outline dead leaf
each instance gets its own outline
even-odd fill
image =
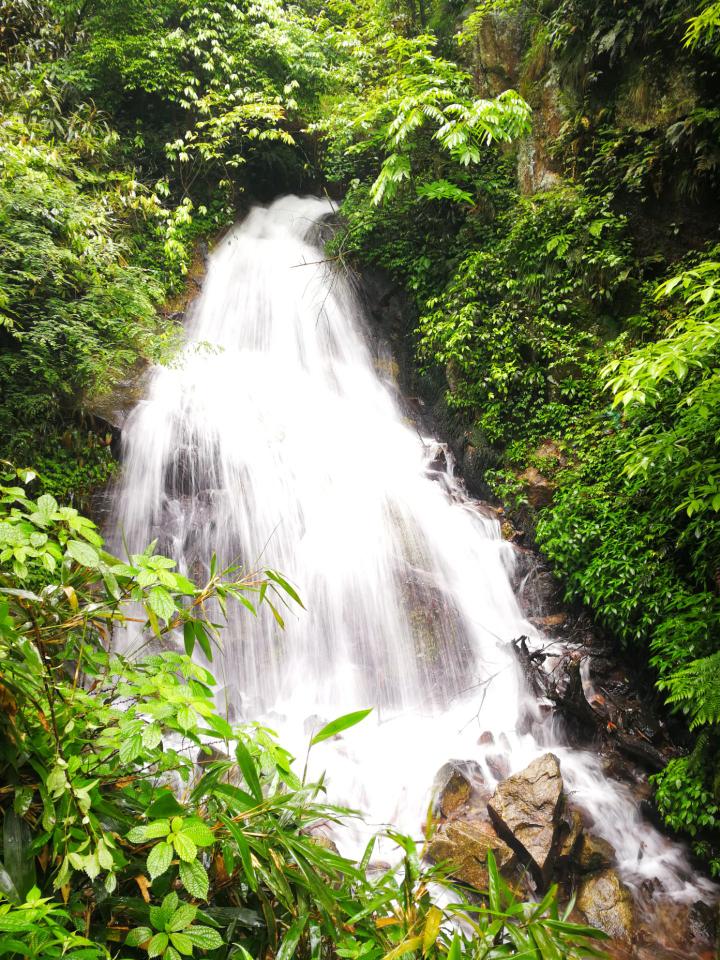
[[[150,899],[151,899],[149,891],[150,884],[148,880],[144,875],[140,874],[134,878],[140,890],[141,895],[146,903],[150,903]]]

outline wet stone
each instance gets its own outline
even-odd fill
[[[480,890],[486,890],[488,885],[487,857],[488,849],[493,851],[499,870],[506,876],[511,875],[517,866],[517,860],[513,852],[496,834],[487,822],[475,822],[453,821],[444,825],[436,832],[428,848],[428,856],[434,863],[447,862],[452,865],[452,876]]]
[[[581,885],[577,901],[578,906],[585,916],[589,924],[598,927],[611,937],[627,942],[631,942],[634,925],[634,915],[632,897],[614,869],[608,869],[587,877]]]
[[[546,753],[532,762],[528,767],[499,784],[488,804],[488,809],[493,823],[500,836],[521,855],[526,854],[540,881],[544,883],[549,879],[559,834],[560,817],[563,805],[563,783],[558,759],[554,754]]]
[[[558,851],[558,860],[566,862],[574,861],[579,851],[584,838],[583,835],[584,824],[581,814],[576,810],[571,810],[561,822],[560,829],[560,845]]]
[[[577,866],[581,872],[586,873],[602,870],[612,866],[616,860],[615,850],[609,842],[603,839],[588,833],[582,839],[582,843],[579,849],[577,857]]]
[[[482,783],[482,771],[477,763],[466,761],[449,761],[440,769],[436,775],[433,787],[434,805],[436,812],[447,818],[454,815],[468,804],[473,794],[474,785]]]
[[[508,756],[502,753],[493,753],[486,756],[485,761],[490,772],[496,780],[501,781],[507,778],[510,773],[510,762]]]

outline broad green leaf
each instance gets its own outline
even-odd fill
[[[95,548],[87,543],[76,540],[69,540],[66,546],[67,555],[83,566],[93,569],[97,569],[100,564],[100,558]]]
[[[215,834],[206,824],[198,820],[185,821],[181,833],[189,838],[197,847],[211,846],[215,841]]]
[[[192,656],[194,649],[196,640],[195,631],[195,621],[191,619],[184,622],[183,627],[184,648],[187,655]]]
[[[164,873],[169,867],[173,857],[173,848],[170,843],[163,841],[154,846],[147,858],[147,868],[152,880]]]
[[[148,956],[151,958],[161,956],[165,951],[169,942],[169,937],[164,933],[159,933],[153,936],[148,945]]]
[[[197,913],[197,907],[183,902],[178,908],[165,926],[166,932],[182,931],[194,921]]]
[[[165,790],[147,809],[146,814],[149,817],[171,817],[183,813],[184,809],[177,799],[173,792],[169,790]],[[169,831],[169,823],[165,820],[159,822],[165,825],[163,832],[156,834],[156,836],[166,836]],[[138,828],[142,830],[147,828]]]
[[[198,860],[188,862],[181,861],[179,867],[179,874],[181,882],[187,891],[195,898],[206,900],[209,890],[209,878],[205,869]]]
[[[172,843],[177,853],[181,860],[188,862],[195,860],[197,853],[197,847],[190,837],[184,831],[176,834],[172,838]]]
[[[133,843],[143,843],[149,840],[167,836],[170,831],[170,822],[166,819],[162,819],[148,824],[136,827],[130,830],[127,835],[127,840]]]
[[[130,931],[127,936],[124,944],[129,947],[138,947],[152,939],[153,935],[153,931],[148,927],[139,927]]]
[[[192,926],[186,929],[185,933],[194,945],[206,950],[216,949],[224,944],[219,932],[207,926]]]
[[[170,935],[170,941],[180,954],[188,956],[192,954],[193,950],[193,942],[185,933],[179,932],[172,932]]]
[[[175,613],[177,608],[175,602],[172,597],[164,587],[160,586],[156,586],[151,589],[148,598],[148,603],[151,609],[163,620],[168,621],[172,618]]]

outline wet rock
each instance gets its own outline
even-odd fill
[[[576,810],[570,810],[560,825],[560,843],[557,856],[558,860],[567,864],[576,860],[583,840],[584,823],[581,814]]]
[[[512,874],[518,863],[512,849],[500,839],[487,822],[473,822],[453,821],[442,826],[433,837],[428,848],[428,857],[436,863],[446,861],[452,865],[452,876],[481,890],[487,889],[488,882],[487,861],[488,850],[492,850],[500,871],[506,876]]]
[[[605,840],[588,833],[583,836],[576,861],[579,870],[584,873],[588,873],[606,869],[612,866],[616,861],[615,851],[611,844]]]
[[[614,869],[608,869],[587,877],[581,885],[577,901],[578,906],[590,924],[599,928],[612,937],[627,942],[631,942],[634,926],[633,903],[630,894]]]
[[[568,614],[564,612],[540,617],[530,617],[529,620],[537,627],[546,632],[551,632],[556,631],[564,625],[568,618]]]
[[[510,774],[510,762],[507,754],[498,753],[494,753],[486,756],[485,760],[488,768],[497,781],[504,781]]]
[[[688,931],[692,939],[702,942],[714,943],[718,937],[718,909],[702,901],[695,901],[688,909]]]
[[[494,734],[490,731],[484,731],[478,739],[478,745],[493,745],[495,742]]]
[[[524,472],[520,474],[518,479],[522,482],[524,491],[530,506],[537,510],[541,509],[549,504],[553,499],[555,488],[551,481],[544,476],[534,467],[528,467]]]
[[[462,761],[449,761],[440,769],[436,775],[433,787],[433,794],[435,798],[434,809],[444,817],[451,817],[468,804],[472,796],[474,784],[482,782],[482,772],[480,766],[474,763]]]
[[[553,754],[547,753],[532,762],[526,769],[508,778],[497,787],[488,805],[488,810],[498,834],[523,857],[529,860],[539,882],[546,883],[551,870],[559,836],[560,817],[563,806],[563,783],[558,758]]]

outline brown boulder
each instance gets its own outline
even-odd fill
[[[554,495],[555,489],[554,485],[534,467],[529,467],[519,475],[519,479],[522,483],[529,505],[537,510],[541,509],[549,504],[552,500]]]
[[[581,872],[588,873],[606,869],[614,864],[616,860],[615,850],[608,841],[590,834],[584,834],[576,859],[577,866]]]
[[[507,875],[513,871],[517,864],[514,853],[495,833],[487,822],[452,821],[442,826],[436,833],[430,842],[427,852],[428,857],[436,863],[446,861],[452,866],[451,872],[454,877],[480,890],[486,890],[488,885],[487,856],[488,850],[492,850],[500,871]]]
[[[528,767],[499,784],[488,804],[488,810],[497,832],[521,857],[528,860],[539,882],[546,883],[549,877],[559,840],[559,829],[564,797],[559,761],[553,753],[546,753],[532,762]]]
[[[473,794],[475,787],[482,785],[482,770],[476,763],[460,761],[449,761],[440,769],[436,775],[433,787],[434,807],[436,812],[447,818],[457,813],[468,804]]]
[[[589,924],[597,927],[615,939],[631,942],[634,925],[633,901],[629,892],[614,870],[608,869],[589,876],[582,882],[576,904],[585,916]]]

